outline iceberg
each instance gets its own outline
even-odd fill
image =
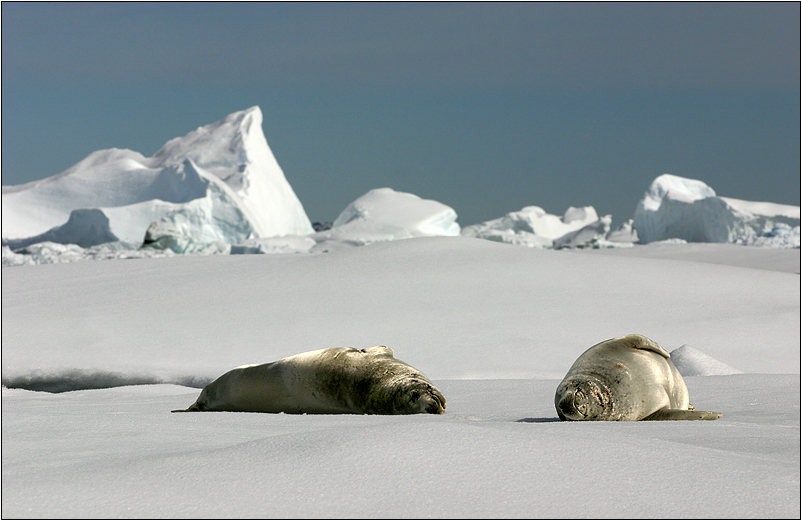
[[[96,151],[66,171],[48,178],[21,185],[2,187],[2,243],[10,245],[41,236],[48,241],[92,246],[102,239],[141,242],[149,226],[154,222],[164,222],[179,230],[191,241],[201,243],[223,242],[231,244],[252,237],[266,237],[293,234],[304,235],[314,232],[309,219],[272,153],[263,134],[261,109],[255,106],[169,141],[150,158],[132,150],[114,149]],[[104,220],[100,213],[108,222],[101,235],[86,242],[81,234],[93,224]],[[76,215],[74,210],[90,210]]]
[[[597,248],[607,246],[607,242],[606,238],[610,231],[612,219],[612,215],[607,215],[585,226],[578,230],[568,233],[553,241],[553,249],[574,248]],[[610,246],[617,246],[612,244]]]
[[[798,247],[798,239],[794,240],[794,233],[798,238],[800,221],[800,207],[770,203],[746,201],[717,196],[714,190],[701,181],[664,174],[655,179],[636,208],[633,226],[642,244],[669,239],[680,239],[691,242],[733,243],[781,247]]]
[[[371,190],[348,205],[340,214],[328,230],[322,230],[310,236],[318,243],[316,250],[329,249],[340,246],[359,246],[368,244],[416,237],[439,236],[460,236],[460,225],[456,222],[457,214],[453,209],[437,201],[424,199],[414,194],[396,191],[390,188],[380,188]]]

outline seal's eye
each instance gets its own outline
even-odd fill
[[[588,407],[587,398],[585,394],[582,390],[577,390],[574,394],[574,407],[578,413],[584,416],[588,416]]]

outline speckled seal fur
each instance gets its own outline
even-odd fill
[[[556,390],[555,407],[561,420],[620,421],[657,420],[713,420],[721,418],[721,413],[695,410],[689,403],[689,396],[686,384],[665,350],[655,342],[642,335],[632,334],[608,340],[591,347],[578,358]]]
[[[362,350],[346,347],[331,348],[303,353],[266,364],[241,366],[224,374],[205,387],[195,403],[185,410],[172,412],[221,411],[309,414],[411,414],[422,413],[443,414],[446,400],[422,372],[395,358],[391,348],[384,346],[376,346]]]

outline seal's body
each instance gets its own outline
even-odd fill
[[[195,403],[183,412],[198,411],[223,411],[310,414],[407,414],[424,413],[443,414],[445,407],[445,398],[431,383],[424,374],[394,357],[391,349],[384,345],[361,350],[344,347],[332,348],[303,353],[266,364],[242,366],[227,372],[206,386]]]
[[[555,404],[560,420],[602,420],[625,421],[650,420],[714,420],[722,417],[721,413],[697,411],[690,405],[687,387],[682,377],[670,359],[670,354],[653,341],[641,335],[633,334],[602,342],[588,349],[576,360],[556,390]]]

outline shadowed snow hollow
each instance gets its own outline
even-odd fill
[[[799,247],[800,207],[787,205],[746,201],[716,196],[714,190],[701,181],[665,174],[655,179],[636,208],[633,227],[642,243],[646,243],[674,238],[694,242],[736,243],[780,247]]]
[[[112,149],[97,151],[62,173],[39,181],[2,188],[2,234],[4,241],[38,236],[58,227],[62,228],[57,242],[76,243],[79,238],[64,236],[63,226],[74,210],[95,209],[105,215],[109,222],[110,233],[122,241],[141,242],[149,225],[159,220],[175,224],[194,241],[235,243],[252,236],[262,237],[290,234],[307,234],[313,231],[309,219],[270,150],[261,128],[262,115],[258,106],[232,114],[221,120],[169,141],[151,158],[130,150]],[[96,221],[96,214],[85,214]]]

